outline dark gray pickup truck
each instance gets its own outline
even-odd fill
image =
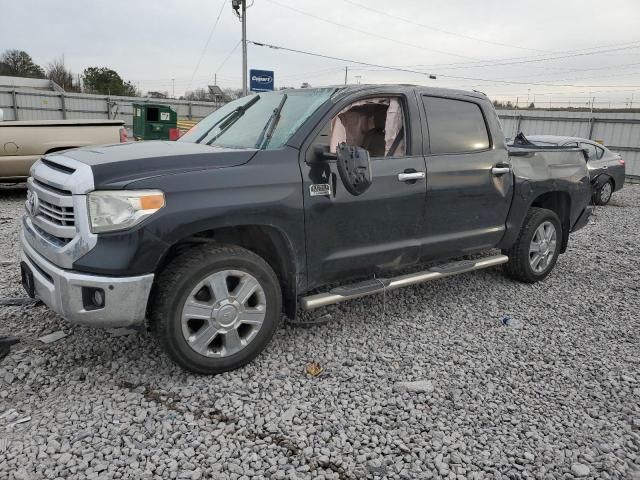
[[[589,178],[583,150],[576,148],[507,147],[491,101],[480,93],[402,85],[287,90],[245,97],[221,107],[176,142],[149,142],[78,149],[44,156],[32,166],[22,232],[22,279],[25,289],[71,322],[103,327],[147,325],[156,332],[167,353],[181,366],[194,372],[217,373],[240,367],[258,355],[271,339],[283,314],[294,317],[298,308],[312,309],[350,299],[502,264],[509,277],[531,283],[546,278],[567,246],[570,233],[584,226],[591,212]],[[434,265],[417,273],[399,274],[402,268],[424,262]],[[469,260],[452,260],[497,248],[502,253]]]

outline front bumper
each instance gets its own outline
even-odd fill
[[[129,277],[116,277],[85,274],[59,268],[40,255],[27,241],[23,232],[21,238],[22,248],[21,257],[31,270],[36,295],[48,306],[57,313],[72,323],[81,324],[89,326],[110,328],[130,326],[142,323],[145,319],[147,303],[153,282],[154,274]],[[103,289],[105,299],[103,308],[87,308],[86,303],[86,289]]]

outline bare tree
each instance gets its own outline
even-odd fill
[[[194,90],[186,92],[184,97],[186,100],[197,101],[211,101],[209,91],[203,88],[198,88]]]
[[[242,95],[242,89],[228,88],[226,88],[222,91],[232,100],[234,100],[241,97]]]
[[[34,63],[32,58],[27,52],[18,50],[6,50],[0,58],[1,75],[37,78],[45,78],[44,70],[38,65]]]
[[[78,86],[73,84],[73,73],[68,69],[66,67],[64,63],[64,56],[59,59],[56,59],[47,66],[47,78],[60,86],[66,91],[79,91]]]

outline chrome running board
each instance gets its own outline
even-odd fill
[[[306,311],[321,307],[390,290],[393,290],[438,279],[491,267],[506,263],[509,259],[504,254],[475,260],[467,260],[457,261],[435,266],[425,271],[403,275],[389,279],[385,278],[372,279],[346,286],[337,287],[327,292],[313,295],[302,298],[302,306]]]

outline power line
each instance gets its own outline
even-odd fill
[[[467,56],[444,51],[429,48],[419,45],[395,39],[370,32],[366,30],[360,29],[351,25],[344,24],[315,15],[288,5],[283,4],[275,0],[267,0],[267,1],[280,7],[294,11],[302,15],[336,26],[358,32],[359,33],[398,44],[408,46],[422,50],[428,51],[445,55],[468,59],[474,59],[474,57]]]
[[[633,42],[636,44],[623,47],[612,48],[590,52],[576,53],[544,58],[531,58],[527,60],[512,61],[499,63],[490,63],[483,65],[461,66],[445,68],[446,70],[450,70],[470,68],[477,68],[501,66],[549,61],[584,56],[595,55],[617,51],[640,48],[640,42]]]
[[[319,54],[302,50],[279,46],[262,42],[250,41],[247,42],[260,47],[267,47],[272,49],[288,51],[301,54],[356,64],[415,74],[426,76],[435,80],[436,75],[445,78],[460,80],[465,80],[494,83],[502,84],[525,85],[551,86],[555,87],[606,88],[640,88],[640,86],[632,85],[585,85],[563,84],[557,84],[537,82],[525,82],[478,78],[461,76],[455,76],[443,74],[430,73],[423,71],[401,68],[342,58],[329,55]]]
[[[446,30],[436,27],[418,22],[370,7],[363,5],[352,0],[343,0],[344,2],[372,12],[376,13],[417,26],[436,31],[437,32],[470,40],[507,48],[524,50],[551,53],[553,52],[545,50],[523,47],[487,40]]]
[[[545,55],[534,55],[532,56],[513,57],[487,61],[463,62],[432,64],[421,64],[403,65],[400,67],[414,67],[437,68],[443,68],[447,70],[451,67],[470,68],[490,66],[494,66],[494,64],[489,62],[497,62],[497,63],[521,60],[526,60],[530,59],[536,61],[545,59]],[[636,48],[638,41],[634,41],[615,44],[611,44],[592,47],[573,50],[561,51],[554,52],[555,55],[566,54],[581,53],[585,52],[591,54],[603,53],[598,49],[605,49],[622,46]],[[553,59],[556,57],[550,57]]]
[[[228,0],[223,0],[222,4],[216,19],[209,33],[207,40],[201,53],[195,68],[192,74],[190,83],[189,84],[188,89],[190,89],[192,85],[193,80],[198,69],[205,54],[213,34],[219,22],[221,15],[226,4]]]
[[[476,68],[519,64],[541,62],[583,56],[594,55],[616,51],[636,48],[640,48],[640,42],[636,41],[606,46],[592,47],[581,49],[555,52],[555,56],[540,58],[542,55],[526,57],[516,57],[501,59],[495,61],[483,60],[478,60],[474,62],[464,62],[445,64],[424,65],[426,68],[452,66],[446,70],[453,69]],[[280,7],[294,11],[302,15],[336,26],[349,29],[366,35],[419,49],[462,58],[473,58],[453,53],[432,49],[384,36],[331,20],[307,12],[288,5],[283,4],[276,0],[267,0],[267,1]],[[620,48],[609,48],[617,45],[628,45]],[[593,52],[587,51],[605,48],[606,49]],[[353,2],[348,2],[357,5],[359,5]]]
[[[215,71],[214,75],[217,75],[218,73],[226,63],[233,54],[238,47],[242,42],[241,40],[236,43],[236,44],[223,61]]]
[[[567,82],[579,80],[586,80],[606,78],[617,77],[615,78],[626,76],[638,75],[640,71],[631,71],[633,72],[621,73],[618,72],[610,74],[602,74],[586,76],[580,76],[568,78],[558,79],[546,79],[541,81]],[[384,71],[381,69],[358,69],[356,70],[379,72]],[[518,78],[526,78],[534,76],[541,76],[539,75],[529,75],[522,77],[515,77]],[[568,72],[562,72],[562,75],[564,75]],[[510,82],[517,82],[517,80],[513,81]],[[543,77],[546,74],[542,74]]]

